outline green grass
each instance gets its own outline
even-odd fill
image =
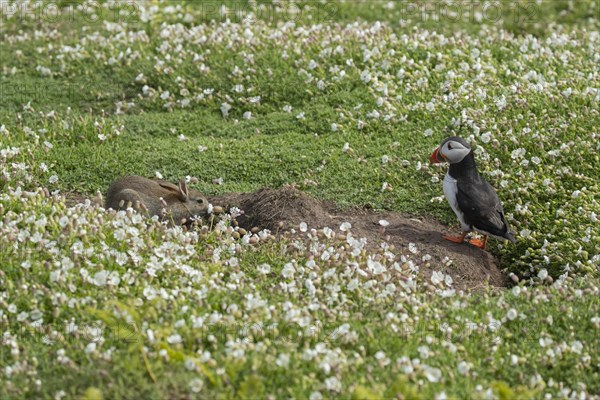
[[[469,297],[460,295],[451,302],[421,289],[399,304],[395,295],[381,297],[389,282],[377,279],[353,292],[348,289],[349,276],[324,274],[315,299],[301,286],[294,292],[284,293],[281,283],[295,281],[281,278],[283,264],[295,258],[301,266],[307,261],[298,252],[281,251],[286,243],[268,242],[255,248],[243,246],[237,254],[239,265],[234,269],[212,259],[215,248],[235,242],[226,234],[216,232],[199,240],[179,238],[178,247],[190,242],[196,253],[191,257],[176,246],[155,275],[117,263],[114,256],[100,252],[104,242],[116,251],[126,252],[131,246],[112,237],[113,229],[99,210],[80,209],[79,216],[89,221],[85,228],[101,226],[92,237],[81,237],[72,220],[64,230],[53,220],[46,226],[44,237],[62,237],[57,250],[64,254],[80,240],[96,254],[89,261],[102,262],[104,269],[130,284],[98,287],[80,274],[66,271],[56,281],[40,261],[52,256],[49,251],[33,252],[31,268],[21,268],[22,255],[6,253],[3,278],[6,282],[7,303],[16,305],[18,312],[40,310],[45,324],[36,329],[10,318],[4,326],[19,343],[21,359],[35,359],[35,376],[15,372],[3,385],[3,397],[51,397],[62,389],[68,397],[79,397],[88,387],[97,387],[106,398],[189,396],[188,382],[198,377],[204,381],[202,397],[250,397],[265,395],[304,397],[322,388],[321,380],[341,374],[344,392],[358,394],[365,391],[376,397],[420,392],[417,397],[428,398],[442,391],[454,396],[482,396],[472,379],[497,393],[506,391],[506,396],[529,396],[549,390],[550,383],[531,384],[533,372],[542,373],[546,382],[578,382],[592,393],[597,389],[598,375],[592,364],[598,356],[597,333],[598,289],[579,279],[561,288],[528,288],[499,294],[483,293]],[[61,215],[67,209],[61,202],[51,206],[38,197],[21,205],[5,203],[25,216],[20,228],[39,231],[27,217],[41,211]],[[286,303],[302,309],[317,300],[328,302],[329,309],[318,308],[308,315],[313,332],[305,332],[298,321],[289,320]],[[136,245],[138,255],[147,261],[156,254],[153,246],[171,238],[162,228],[143,233],[144,241]],[[414,372],[407,372],[404,356],[440,370],[442,376],[420,388],[418,382],[429,375],[413,362]],[[244,338],[260,348],[246,343],[242,359],[221,348]],[[290,354],[289,374],[274,364],[279,353]],[[304,350],[318,348],[339,356],[316,355],[316,360],[303,359]],[[246,302],[250,293],[258,293],[267,306],[250,307]],[[180,266],[191,263],[202,274],[191,280]],[[75,303],[51,300],[47,293],[68,293]],[[87,269],[92,277],[97,270],[85,266],[84,258],[74,258],[74,270]],[[257,271],[257,264],[270,263],[272,273],[265,276]],[[10,346],[5,346],[2,358],[14,369]],[[346,256],[328,266],[342,273]],[[342,297],[329,297],[331,284],[340,286]],[[25,284],[34,296],[14,298]],[[77,335],[67,334],[66,325],[74,318]],[[457,367],[463,361],[472,371],[463,376]],[[332,364],[333,376],[323,371],[321,362]],[[204,326],[191,326],[196,317],[204,317]],[[506,318],[512,308],[520,316],[513,320]],[[180,344],[169,339],[174,333],[181,336]],[[215,312],[223,316],[221,320],[209,321]],[[97,350],[85,351],[90,343],[97,343]],[[342,325],[348,323],[349,336],[343,335]],[[199,361],[206,351],[211,353],[209,360]],[[191,369],[185,367],[187,361],[199,366]],[[323,244],[337,246],[337,242],[324,240]],[[560,353],[549,357],[547,348]],[[144,220],[132,225],[142,229]],[[29,383],[40,379],[40,387]],[[44,344],[46,334],[53,340]],[[386,357],[375,357],[382,350]],[[236,311],[228,306],[244,307]],[[147,289],[156,291],[152,298]]]
[[[236,16],[229,25],[216,11],[197,2],[155,2],[159,11],[142,20],[139,7],[117,17],[105,8],[96,22],[80,12],[53,22],[40,17],[3,18],[0,28],[0,188],[0,261],[0,326],[11,335],[0,344],[0,398],[52,398],[62,390],[68,398],[94,398],[96,387],[104,398],[307,397],[318,390],[324,397],[387,398],[431,398],[443,392],[450,398],[485,398],[488,390],[499,398],[538,398],[567,389],[598,395],[599,258],[599,155],[598,1],[591,1],[498,2],[502,19],[470,17],[483,5],[468,3],[455,20],[442,13],[441,2],[421,2],[417,12],[401,2],[386,10],[386,2],[297,2],[302,10],[294,27],[281,25],[290,18],[268,1],[255,22],[246,25]],[[472,138],[481,172],[497,188],[519,242],[490,248],[506,268],[523,278],[520,290],[446,296],[444,283],[436,286],[411,270],[406,258],[398,266],[417,286],[405,291],[391,261],[383,261],[389,272],[363,278],[348,260],[368,271],[367,254],[349,257],[349,244],[320,237],[318,251],[287,240],[250,245],[232,239],[230,232],[177,233],[89,208],[67,208],[61,200],[17,193],[41,188],[94,195],[122,174],[154,175],[157,170],[169,181],[189,175],[199,178],[195,187],[208,195],[292,184],[320,199],[332,200],[341,207],[362,206],[436,218],[450,225],[457,222],[446,201],[438,201],[444,169],[426,166],[432,149],[448,134]],[[104,341],[91,351],[83,327],[101,326]],[[121,283],[96,286],[92,278],[100,271],[116,272]],[[253,344],[234,344],[248,335],[237,328],[254,324],[263,327]],[[193,327],[195,317],[209,318],[215,312],[223,316],[211,326]],[[32,331],[34,311],[41,311],[44,333]],[[319,329],[314,337],[297,326],[304,318]],[[545,270],[562,285],[548,286],[539,281]],[[72,320],[80,327],[78,335],[65,334],[64,326]],[[330,245],[339,260],[322,261],[320,256]],[[268,306],[249,307],[249,296],[260,296]],[[281,275],[285,264],[297,262],[292,278]],[[124,23],[125,36],[102,21]],[[450,339],[438,330],[444,322],[454,328]],[[222,2],[246,12],[249,2]],[[353,335],[331,335],[346,323]],[[189,386],[196,378],[204,385],[197,395]],[[50,344],[42,340],[53,329],[60,333]],[[318,262],[312,274],[305,265],[310,256]],[[282,353],[289,356],[289,366],[275,364]],[[259,273],[257,265],[269,263],[271,274]],[[311,297],[305,279],[312,280],[317,290]],[[442,17],[437,21],[424,17],[423,10]],[[323,352],[304,356],[323,342]],[[225,118],[221,110],[223,102],[232,106]],[[423,254],[405,256],[419,264]],[[146,268],[161,263],[154,276]],[[181,344],[166,340],[178,333]],[[356,277],[359,289],[347,288]],[[192,277],[185,264],[201,274]]]

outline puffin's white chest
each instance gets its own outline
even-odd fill
[[[472,229],[469,225],[465,223],[464,218],[464,213],[460,209],[458,205],[457,196],[458,189],[457,186],[457,181],[453,178],[447,173],[445,176],[443,183],[443,190],[444,194],[448,201],[452,209],[455,213],[461,225],[462,231],[469,231]]]

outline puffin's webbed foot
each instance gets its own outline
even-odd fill
[[[488,236],[484,234],[483,239],[484,240],[477,239],[473,239],[469,240],[469,243],[477,247],[482,249],[486,249],[487,240]]]
[[[460,236],[455,236],[443,235],[442,238],[446,240],[450,241],[454,243],[459,243],[457,244],[463,243],[465,236],[466,238],[467,233],[466,232],[462,232]]]

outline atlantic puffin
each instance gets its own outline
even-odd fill
[[[468,232],[477,231],[483,234],[483,240],[473,239],[468,242],[480,248],[485,249],[489,235],[515,243],[504,215],[503,207],[493,187],[478,174],[473,151],[468,143],[460,137],[453,136],[446,138],[430,157],[430,163],[448,162],[450,165],[443,183],[444,194],[461,225],[462,233],[458,236],[443,236],[443,238],[455,243],[463,243]]]

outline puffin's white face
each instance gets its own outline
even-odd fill
[[[439,155],[446,161],[451,164],[459,163],[468,155],[471,149],[467,144],[467,146],[457,141],[451,140],[447,140],[439,149]]]

